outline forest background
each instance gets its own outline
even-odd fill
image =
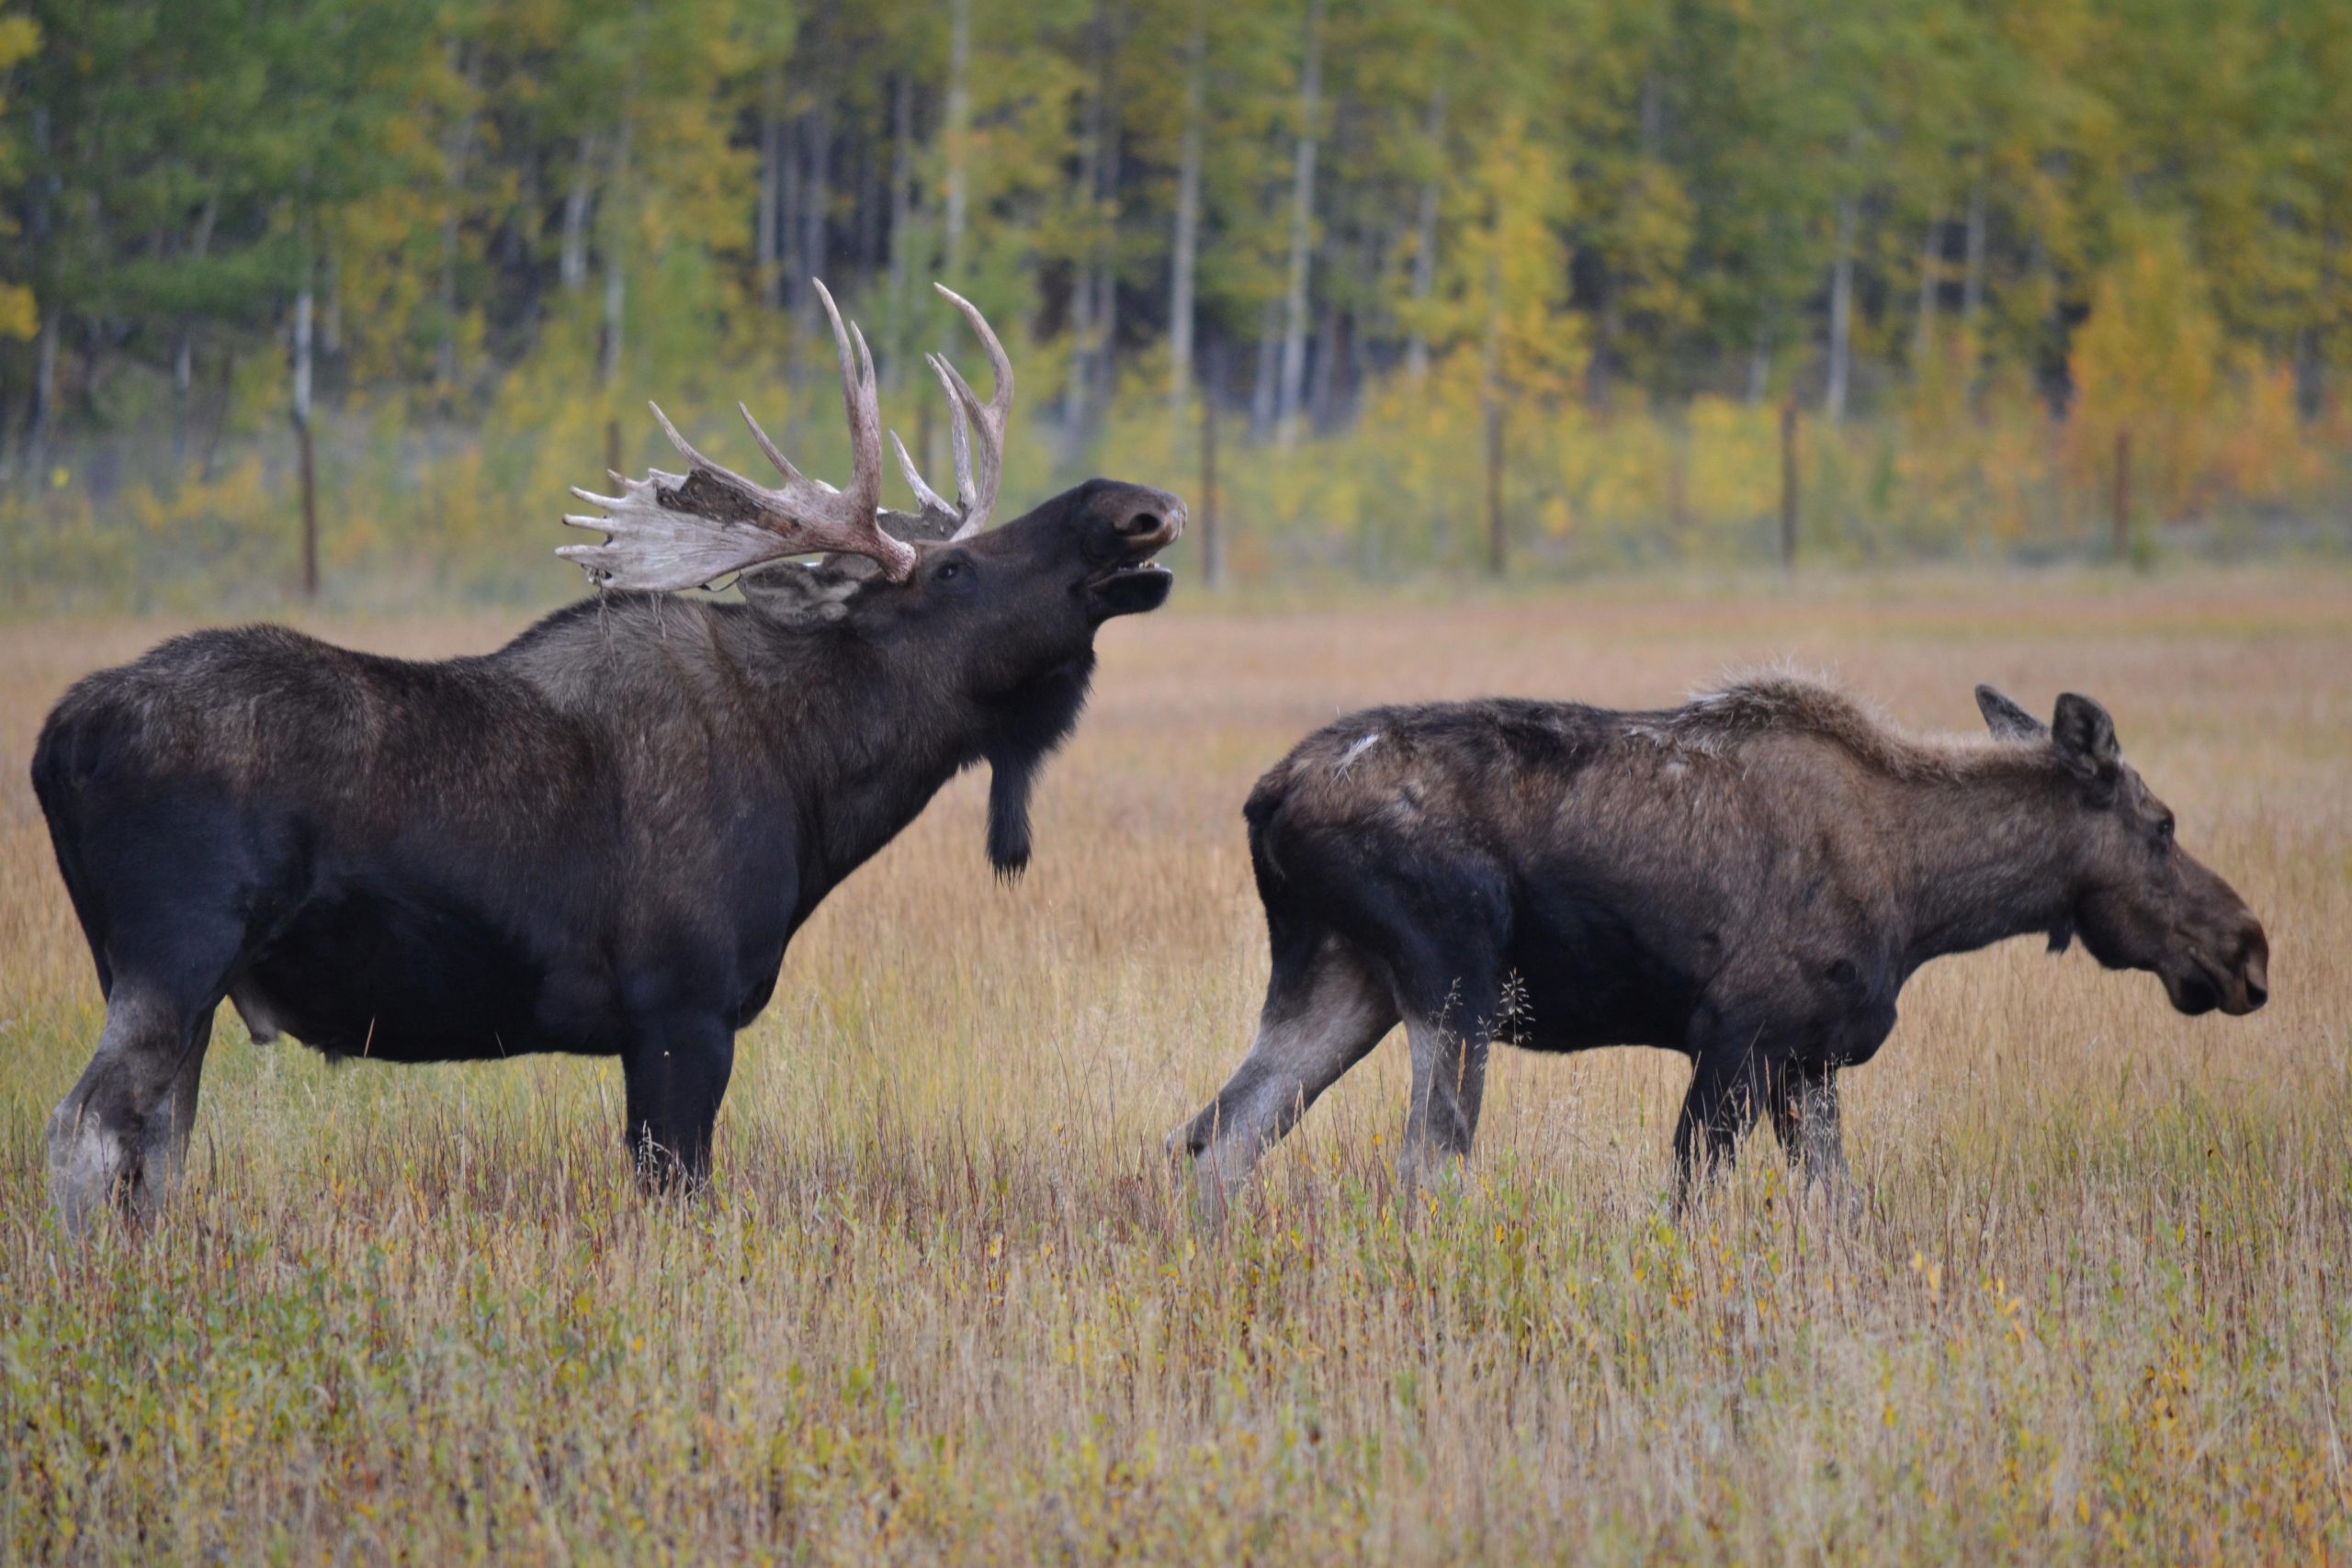
[[[1647,563],[2049,558],[2345,551],[2352,537],[2352,8],[2323,0],[877,0],[840,7],[756,0],[41,0],[0,14],[0,607],[211,610],[321,591],[333,604],[549,599],[566,487],[661,458],[649,396],[721,457],[750,462],[730,404],[742,398],[816,473],[842,476],[846,441],[814,278],[824,278],[875,343],[888,421],[942,468],[945,406],[918,356],[940,347],[979,367],[928,284],[943,279],[981,305],[1011,346],[1022,389],[1007,494],[1023,502],[1094,470],[1170,485],[1215,517],[1212,575],[1242,582],[1491,569],[1550,575]]]

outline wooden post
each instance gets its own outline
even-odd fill
[[[2129,429],[2119,429],[2115,440],[2111,523],[2113,557],[2118,561],[2128,560],[2130,550],[2130,499],[2129,483],[2131,451],[2131,438]]]
[[[1690,522],[1688,489],[1689,434],[1687,429],[1679,435],[1669,430],[1665,479],[1667,505],[1669,523],[1678,536],[1687,534]]]
[[[1204,584],[1213,588],[1222,583],[1225,574],[1225,544],[1220,525],[1216,482],[1217,386],[1214,380],[1202,390],[1201,426],[1201,486],[1200,516]]]
[[[1781,404],[1780,424],[1782,479],[1781,504],[1781,557],[1784,572],[1793,572],[1797,556],[1799,508],[1800,502],[1797,433],[1798,411],[1792,395]]]
[[[302,527],[301,581],[305,600],[316,601],[320,585],[313,432],[311,419],[306,416],[294,420],[298,440]]]
[[[1500,397],[1488,397],[1485,407],[1486,422],[1487,502],[1490,571],[1498,577],[1504,574],[1507,567],[1507,535],[1503,500],[1504,457],[1504,414]]]

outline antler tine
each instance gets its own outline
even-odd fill
[[[951,413],[951,447],[957,481],[959,503],[963,513],[969,516],[977,503],[971,459],[970,419],[967,411],[970,389],[960,385],[961,378],[943,354],[927,354],[926,362],[938,377],[948,397]]]
[[[880,532],[876,516],[880,504],[882,446],[878,398],[871,357],[861,333],[846,326],[828,288],[813,276],[810,281],[830,319],[837,347],[853,449],[853,473],[843,494],[857,504],[870,529]]]
[[[832,487],[803,474],[776,446],[759,423],[745,403],[738,401],[739,411],[757,443],[764,454],[790,484],[816,484],[830,491]]]
[[[1009,355],[978,308],[941,283],[933,287],[960,311],[981,343],[990,361],[993,380],[992,396],[985,405],[944,356],[937,356],[934,367],[949,384],[951,401],[971,417],[972,472],[965,472],[964,453],[959,451],[959,489],[966,501],[966,518],[955,537],[967,536],[987,525],[1001,482],[1003,443],[1013,401],[1013,378]]]
[[[935,512],[945,517],[954,518],[960,516],[959,509],[933,491],[921,474],[903,442],[893,430],[888,436],[902,471],[921,505],[928,512]]]
[[[599,587],[657,592],[700,586],[787,556],[836,552],[870,558],[890,581],[904,581],[914,570],[914,547],[886,531],[880,520],[881,437],[877,391],[871,354],[861,333],[844,322],[828,290],[815,284],[834,332],[853,446],[853,471],[847,490],[838,490],[797,469],[742,405],[738,404],[759,446],[785,478],[781,489],[765,489],[703,456],[655,404],[653,417],[689,467],[684,477],[654,470],[641,481],[614,475],[619,493],[609,497],[574,491],[608,516],[566,515],[566,524],[606,534],[605,544],[567,547],[557,552],[584,568]]]
[[[657,404],[649,400],[649,408],[669,441],[688,462],[690,475],[694,469],[704,470],[730,485],[758,494],[771,493],[746,478],[707,457],[687,442]],[[631,482],[624,479],[625,486]]]
[[[989,422],[1001,438],[1012,409],[1014,383],[1012,367],[1007,353],[978,307],[943,284],[934,283],[934,288],[960,311],[979,339],[989,359],[994,385],[992,397],[988,406]]]

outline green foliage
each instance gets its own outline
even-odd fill
[[[1306,344],[1305,449],[1227,446],[1237,525],[1272,531],[1236,560],[1443,561],[1483,481],[1477,400],[1507,406],[1511,527],[1574,560],[1762,548],[1780,479],[1764,400],[1818,398],[1829,374],[1833,268],[1847,258],[1850,428],[1807,437],[1806,525],[1864,554],[2051,547],[2094,536],[2099,466],[2127,426],[2150,467],[2138,494],[2160,520],[2341,508],[2341,372],[2352,360],[2352,128],[2333,88],[2352,75],[2352,22],[2339,6],[2145,0],[1850,3],[1404,0],[1328,7],[1312,113],[1304,92],[1309,0],[1235,8],[1195,0],[887,0],[857,8],[703,0],[292,0],[257,11],[222,0],[35,0],[0,17],[0,469],[23,598],[66,591],[129,601],[276,551],[291,523],[289,391],[299,358],[314,372],[330,564],[447,587],[528,581],[505,540],[601,468],[615,423],[625,456],[650,457],[643,399],[699,411],[747,397],[815,456],[831,453],[830,352],[808,279],[820,274],[867,326],[899,423],[940,462],[946,427],[918,356],[961,335],[924,285],[945,269],[1019,346],[1027,481],[1137,461],[1190,464],[1192,415],[1163,430],[1187,145],[1199,146],[1192,375],[1213,401],[1268,436],[1285,340]],[[154,559],[123,581],[129,521],[153,509],[221,530],[221,547]],[[318,312],[307,356],[291,324],[306,292]],[[1306,290],[1292,300],[1293,232],[1306,235]]]

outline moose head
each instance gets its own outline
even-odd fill
[[[957,489],[953,501],[933,491],[894,431],[889,438],[920,510],[904,513],[881,506],[882,436],[874,365],[861,332],[845,324],[821,281],[815,288],[833,327],[852,441],[853,476],[841,490],[802,473],[739,403],[752,434],[786,482],[769,489],[708,459],[688,443],[656,405],[651,412],[689,468],[684,476],[653,471],[641,480],[613,475],[618,496],[572,491],[607,514],[566,516],[566,523],[608,535],[605,544],[563,547],[558,553],[582,566],[600,589],[664,591],[704,586],[735,575],[748,601],[779,624],[803,629],[854,620],[867,636],[949,637],[975,651],[962,677],[980,691],[1035,669],[1048,644],[1086,645],[1102,620],[1160,606],[1171,580],[1150,558],[1182,534],[1186,510],[1173,495],[1145,486],[1093,479],[991,531],[1014,384],[1009,357],[979,310],[958,295],[936,286],[969,323],[991,361],[993,393],[985,402],[943,355],[926,356],[949,397]]]
[[[1029,858],[1028,793],[1037,767],[1076,722],[1093,667],[1093,634],[1109,618],[1159,608],[1173,580],[1152,558],[1181,535],[1187,514],[1179,498],[1147,486],[1094,479],[991,529],[1013,396],[1013,372],[1002,344],[973,304],[938,285],[983,344],[993,371],[992,395],[984,401],[944,355],[927,356],[949,400],[956,486],[952,501],[931,487],[894,432],[889,439],[920,509],[907,513],[881,506],[883,439],[874,366],[861,332],[845,323],[822,283],[814,284],[833,329],[852,442],[852,478],[841,490],[804,474],[741,407],[755,441],[784,478],[781,487],[766,488],[705,457],[655,406],[653,415],[687,464],[686,474],[612,475],[618,495],[572,491],[606,514],[566,516],[567,524],[605,533],[605,543],[560,548],[602,589],[662,591],[705,586],[731,576],[759,616],[791,639],[830,638],[877,652],[863,677],[872,701],[883,705],[882,685],[953,699],[959,728],[978,716],[992,775],[989,853],[1001,873],[1016,873]],[[924,705],[905,701],[896,710],[911,716]]]
[[[2111,716],[2099,703],[2072,692],[2058,698],[2052,722],[2046,725],[1989,685],[1977,687],[1977,704],[1995,737],[2048,748],[2065,804],[2064,819],[2074,840],[2075,883],[2068,917],[2052,933],[2052,950],[2061,950],[2076,932],[2102,965],[2154,972],[2177,1011],[2195,1016],[2219,1008],[2233,1016],[2252,1013],[2268,999],[2267,942],[2260,922],[2230,884],[2178,845],[2173,812],[2150,790],[2135,768],[2122,759]]]

